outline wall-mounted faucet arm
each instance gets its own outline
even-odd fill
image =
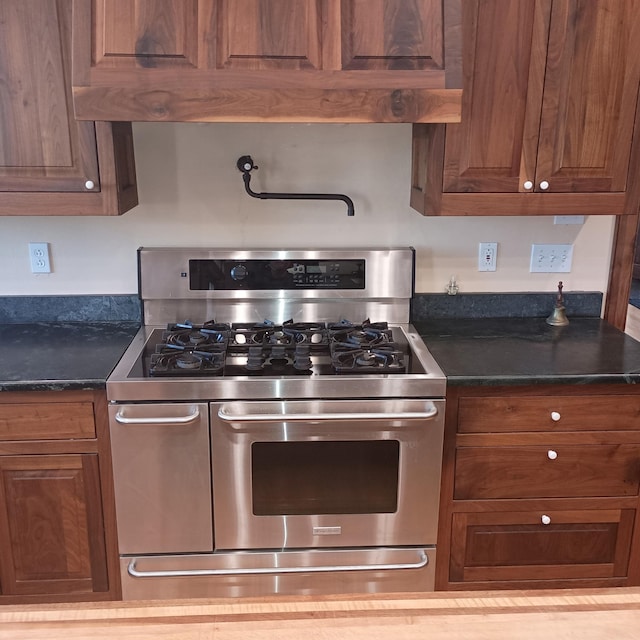
[[[347,216],[354,216],[355,211],[353,201],[347,196],[343,194],[328,194],[300,193],[256,192],[252,190],[250,185],[251,175],[251,171],[259,168],[253,162],[251,156],[243,156],[237,160],[237,167],[243,174],[243,178],[246,192],[252,197],[265,200],[270,199],[309,200],[336,200],[343,201],[347,206]]]

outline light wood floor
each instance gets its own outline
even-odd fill
[[[627,315],[625,332],[637,340],[640,340],[640,309],[637,308],[629,304]]]

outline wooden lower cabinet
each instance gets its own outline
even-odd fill
[[[640,526],[636,526],[640,481],[640,425],[637,420],[638,397],[622,385],[542,385],[533,387],[450,387],[447,397],[443,469],[438,543],[439,561],[436,571],[437,590],[562,588],[628,586],[640,584]]]
[[[0,530],[3,538],[10,543],[0,550],[2,561],[2,594],[20,595],[89,592],[103,592],[108,590],[108,586],[99,479],[98,458],[96,454],[9,456],[0,458]]]
[[[88,392],[0,394],[0,604],[117,599],[120,592],[117,557],[105,394]]]
[[[531,509],[523,511],[466,513],[454,513],[452,519],[452,539],[449,581],[464,584],[464,588],[528,588],[535,582],[600,579],[600,583],[607,581],[608,586],[622,586],[626,581],[631,539],[635,516],[634,509],[548,510]]]

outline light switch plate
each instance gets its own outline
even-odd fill
[[[579,225],[584,224],[585,219],[585,215],[561,215],[559,216],[554,216],[554,225]]]
[[[572,257],[572,250],[573,248],[571,244],[532,244],[530,268],[531,273],[539,272],[546,273],[550,273],[557,272],[562,273],[571,271]]]

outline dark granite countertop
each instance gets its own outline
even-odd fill
[[[0,359],[0,391],[26,391],[96,389],[104,388],[106,380],[139,328],[139,322],[37,322],[26,324],[0,324],[3,340]]]
[[[413,321],[414,325],[444,372],[450,385],[495,385],[557,383],[585,384],[590,383],[640,383],[640,343],[599,318],[570,318],[570,324],[564,327],[553,327],[547,324],[544,318],[477,318],[473,319],[446,319]]]

